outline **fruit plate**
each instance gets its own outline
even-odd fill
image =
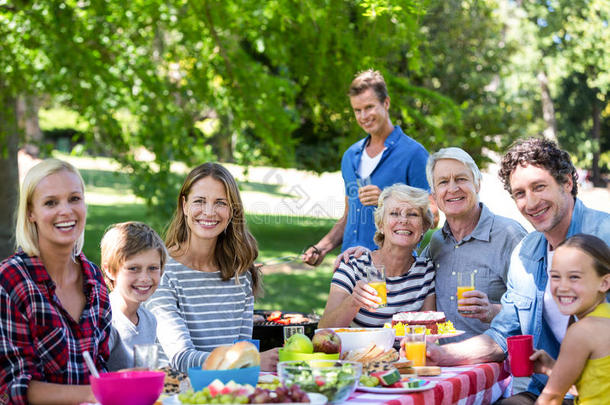
[[[378,387],[369,387],[361,385],[358,385],[356,389],[360,391],[372,393],[390,394],[397,393],[409,393],[423,391],[431,389],[436,385],[436,381],[425,381],[425,383],[419,387],[415,388],[405,388],[407,387],[400,388]]]
[[[324,395],[317,393],[307,393],[310,400],[310,404],[317,405],[324,405],[327,403],[327,399]],[[173,395],[162,400],[162,405],[182,405],[177,393]],[[279,405],[288,405],[289,403],[279,403]]]
[[[461,335],[465,333],[465,331],[463,330],[456,330],[456,331],[452,333],[442,334],[432,334],[426,335],[426,340],[429,342],[433,342],[439,339],[456,337]],[[395,338],[397,342],[398,341],[402,340],[405,336],[398,336],[398,334]]]

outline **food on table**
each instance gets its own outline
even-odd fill
[[[372,362],[382,362],[380,361],[390,362],[398,360],[399,356],[397,351],[393,348],[386,350],[381,346],[371,343],[371,344],[361,349],[352,350],[345,352],[342,356],[344,360],[355,361],[365,364]]]
[[[221,346],[214,349],[206,359],[202,367],[205,370],[221,370],[260,366],[260,354],[255,345],[247,341],[240,341],[231,346]]]
[[[359,363],[343,361],[314,360],[309,362],[301,361],[280,362],[278,365],[278,374],[282,383],[287,386],[297,385],[306,392],[316,392],[324,395],[328,398],[329,402],[339,402],[345,400],[354,390],[359,380],[361,373],[361,366]]]
[[[293,385],[289,387],[281,386],[274,390],[256,388],[254,393],[250,394],[248,398],[248,403],[258,404],[267,403],[309,403],[310,401],[308,395],[297,385]]]
[[[289,337],[286,341],[284,345],[284,350],[292,352],[301,353],[313,353],[314,349],[314,346],[311,340],[307,336],[303,334],[298,333]]]
[[[310,318],[298,313],[288,313],[284,314],[280,311],[273,311],[266,316],[266,317],[260,314],[253,314],[253,322],[255,325],[267,322],[280,325],[287,325],[302,324],[312,322]]]
[[[322,352],[328,354],[335,354],[341,352],[341,340],[338,334],[331,329],[323,329],[317,331],[314,336],[312,340],[314,352]]]
[[[189,388],[190,384],[186,374],[179,371],[168,366],[159,368],[159,371],[163,371],[165,373],[164,386],[164,393],[168,394],[172,394],[181,392]]]
[[[413,367],[413,362],[410,360],[403,358],[402,358],[397,361],[393,363],[393,366],[398,369],[399,373],[402,374],[415,374],[415,371]]]
[[[392,327],[398,324],[403,324],[403,326],[410,325],[419,325],[424,326],[431,331],[431,334],[438,334],[438,328],[437,324],[446,322],[446,318],[444,312],[430,311],[422,311],[418,312],[413,311],[409,312],[400,312],[393,315],[392,320]]]
[[[258,382],[256,387],[265,389],[274,390],[281,385],[279,378],[271,374],[260,374]]]
[[[254,314],[253,317],[253,322],[254,324],[261,323],[265,322],[266,318],[263,315],[259,314]]]
[[[413,368],[415,372],[418,376],[436,376],[441,374],[441,368],[437,366],[416,366],[418,367],[413,367]]]
[[[192,391],[192,390],[179,394],[178,397],[182,404],[204,404],[223,403],[247,403],[248,395],[254,391],[254,387],[247,385],[243,385],[237,384],[231,381],[225,385],[218,380],[214,380],[210,385],[199,391]]]
[[[409,377],[410,378],[404,378],[393,386],[393,387],[398,388],[418,388],[422,386],[426,383],[426,381],[421,379]]]
[[[367,329],[348,328],[338,328],[334,330],[334,331],[338,333],[341,332],[367,332]]]
[[[399,371],[396,368],[392,367],[387,370],[377,371],[370,374],[370,375],[379,379],[381,385],[386,387],[398,382],[401,378]]]
[[[362,374],[359,381],[359,384],[368,387],[375,387],[379,385],[379,380],[377,377],[371,376],[367,374]]]

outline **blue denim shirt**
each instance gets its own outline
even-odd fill
[[[522,334],[531,334],[534,338],[534,348],[543,349],[554,358],[558,356],[560,345],[543,317],[543,298],[547,281],[547,241],[542,232],[532,232],[526,236],[513,252],[507,280],[507,290],[502,299],[502,310],[492,321],[490,329],[485,332],[507,353],[506,337]],[[610,214],[590,209],[577,199],[575,204],[567,237],[580,233],[592,234],[610,244]],[[546,375],[534,374],[527,390],[539,396],[547,380]]]
[[[426,178],[425,169],[428,157],[428,153],[422,145],[405,134],[398,125],[384,141],[385,149],[378,164],[370,176],[371,184],[378,186],[382,190],[386,187],[398,183],[429,190]],[[358,187],[357,180],[361,177],[357,174],[362,154],[370,138],[370,135],[350,146],[343,156],[341,165],[342,175],[344,180],[346,196],[348,200],[348,215],[343,237],[342,251],[354,246],[364,246],[372,250],[378,249],[373,240],[375,229],[373,214],[376,206],[363,206],[358,197]]]

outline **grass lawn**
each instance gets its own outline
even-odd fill
[[[141,221],[150,224],[162,235],[168,218],[151,218],[147,212],[145,204],[131,195],[131,188],[126,174],[88,168],[79,168],[87,186],[88,211],[84,251],[87,257],[95,263],[100,263],[99,243],[106,228],[111,224],[131,220]],[[288,270],[288,272],[274,272],[274,267],[263,267],[265,296],[257,300],[256,309],[278,309],[295,311],[323,313],[332,273],[331,264],[333,260],[329,259],[316,269],[305,266],[297,266],[307,270]],[[334,225],[334,220],[302,217],[246,214],[248,224],[259,245],[259,263],[277,257],[299,255],[304,247],[319,240]],[[259,187],[258,191],[278,194],[272,187]],[[245,190],[258,186],[244,182]],[[72,161],[78,168],[79,160],[61,156]]]
[[[88,210],[84,251],[87,257],[95,263],[100,263],[99,243],[106,228],[113,223],[134,220],[145,222],[152,226],[162,235],[169,218],[150,217],[143,201],[133,196],[127,174],[89,167],[87,162],[66,156],[60,157],[69,160],[78,167],[86,183]],[[326,301],[332,275],[332,263],[339,250],[328,256],[320,267],[314,268],[295,262],[289,265],[263,267],[264,297],[258,299],[255,305],[256,309],[274,309],[322,314]],[[259,255],[258,262],[263,262],[273,258],[288,256],[298,256],[307,245],[317,242],[334,225],[335,220],[293,216],[246,214],[250,230],[258,241]],[[276,195],[278,191],[274,187],[253,183],[242,183],[240,188]],[[430,236],[431,230],[424,241],[424,245]]]

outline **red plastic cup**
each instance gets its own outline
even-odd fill
[[[525,377],[533,375],[534,364],[535,363],[528,358],[533,354],[533,335],[518,335],[516,336],[507,337],[508,353],[508,357],[512,375],[516,377]]]

